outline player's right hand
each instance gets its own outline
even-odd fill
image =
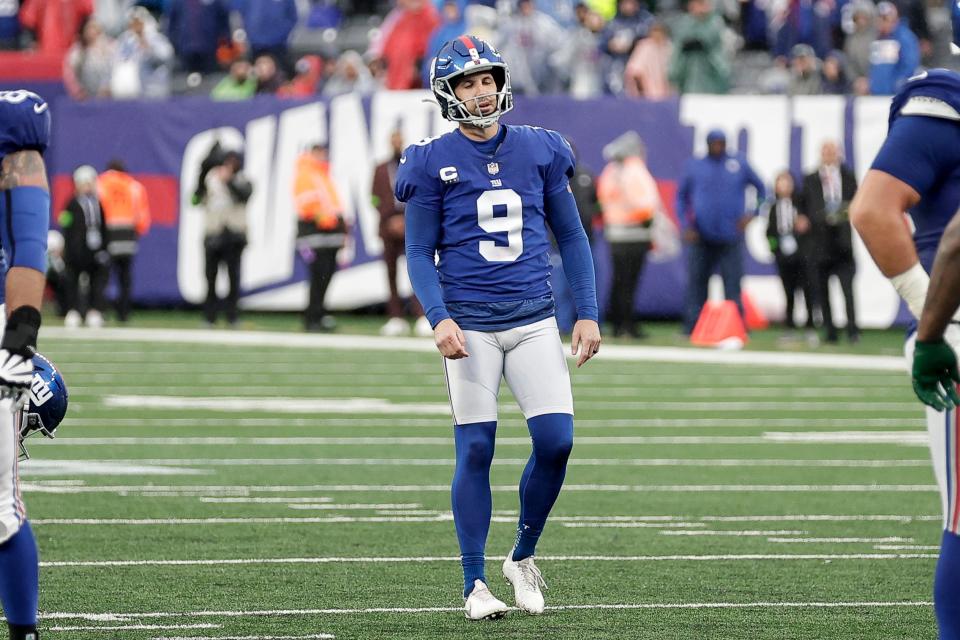
[[[438,349],[443,356],[450,359],[459,359],[469,357],[466,347],[465,336],[454,320],[447,318],[438,323],[434,329],[435,343]]]
[[[943,339],[929,341],[916,341],[912,369],[912,382],[915,393],[922,402],[938,411],[950,410],[960,405],[960,398],[955,387],[960,381],[956,353]]]
[[[29,390],[32,382],[34,369],[32,358],[21,354],[12,352],[5,349],[0,349],[0,399],[12,399],[15,411],[21,408],[29,395]]]

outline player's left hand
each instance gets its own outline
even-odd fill
[[[591,358],[598,353],[601,341],[602,340],[599,327],[596,321],[585,319],[576,321],[572,334],[571,355],[577,355],[579,350],[579,356],[577,360],[577,367],[579,368]]]
[[[14,411],[20,409],[28,398],[30,386],[32,382],[34,368],[32,358],[18,353],[11,352],[6,349],[0,349],[0,399],[12,399]]]
[[[950,410],[960,405],[960,397],[956,389],[956,384],[960,383],[960,372],[958,372],[957,357],[953,350],[943,339],[932,341],[916,341],[912,369],[912,382],[915,393],[922,402],[938,411]]]

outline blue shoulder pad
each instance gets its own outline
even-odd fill
[[[892,126],[904,107],[910,99],[918,97],[929,98],[945,103],[960,114],[960,73],[945,69],[933,69],[921,73],[909,79],[894,97],[889,111],[888,126]]]
[[[36,150],[43,153],[49,144],[51,122],[48,104],[37,94],[24,90],[0,91],[0,158],[17,151],[26,150]]]
[[[395,186],[395,195],[398,201],[403,202],[415,201],[428,208],[433,208],[438,205],[441,197],[441,186],[438,176],[432,176],[428,168],[428,159],[429,145],[433,141],[429,139],[409,146],[403,152],[397,172]]]

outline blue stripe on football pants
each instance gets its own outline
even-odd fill
[[[461,552],[461,559],[464,575],[464,598],[472,591],[476,578],[486,583],[484,567],[485,557],[484,553],[492,512],[492,500],[489,474],[493,457],[497,422],[491,421],[454,426],[456,462],[451,494],[454,521]]]
[[[564,413],[553,413],[532,417],[526,422],[533,442],[533,450],[521,477],[520,488],[520,515],[517,537],[512,559],[518,561],[533,555],[549,514],[561,490],[565,476],[567,464],[573,445],[573,415]]]
[[[940,640],[960,640],[960,537],[948,531],[943,531],[940,554],[936,567],[934,583],[934,607],[938,624]]]
[[[0,598],[8,623],[12,626],[34,627],[37,620],[39,573],[37,547],[29,522],[25,521],[16,534],[0,546]]]

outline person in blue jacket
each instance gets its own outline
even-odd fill
[[[746,211],[745,190],[748,185],[754,187],[757,193],[756,202],[762,202],[765,197],[764,184],[742,155],[727,152],[725,134],[719,130],[711,130],[707,136],[708,153],[705,157],[690,160],[678,190],[677,211],[685,241],[689,246],[689,265],[687,299],[683,328],[685,334],[692,332],[708,294],[708,281],[714,270],[719,269],[723,281],[726,298],[735,302],[743,313],[740,291],[740,283],[743,273],[742,248],[743,231],[757,210]]]
[[[290,73],[290,63],[288,53],[288,43],[290,35],[298,20],[296,0],[233,0],[233,7],[241,16],[251,50],[251,58],[255,59],[264,53],[274,57],[286,72]]]
[[[874,95],[893,95],[915,73],[920,64],[920,46],[916,36],[905,23],[901,22],[897,8],[892,2],[884,1],[877,5],[878,18],[877,22],[878,34],[877,40],[871,45],[869,81],[870,93]]]

